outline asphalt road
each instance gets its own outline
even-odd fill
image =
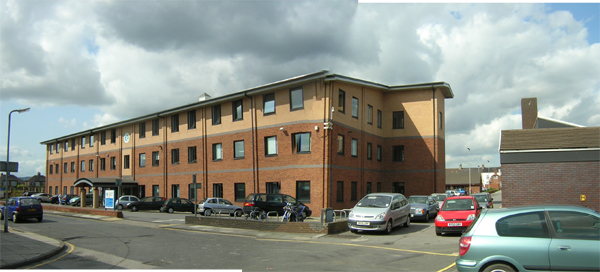
[[[432,219],[429,223],[412,223],[409,228],[396,228],[391,235],[376,233],[344,233],[313,238],[305,236],[267,237],[245,236],[233,233],[214,233],[173,229],[167,226],[181,225],[187,213],[168,214],[153,212],[133,212],[125,211],[125,220],[101,221],[46,214],[42,223],[31,221],[15,225],[14,227],[64,241],[69,245],[69,250],[55,258],[29,267],[36,269],[241,269],[248,271],[457,271],[453,265],[458,249],[459,236],[435,236]]]

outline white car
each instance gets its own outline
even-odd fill
[[[32,197],[37,198],[40,203],[43,202],[45,202],[50,203],[51,201],[52,196],[48,194],[44,193],[38,193],[31,196]]]

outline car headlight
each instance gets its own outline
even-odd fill
[[[471,221],[475,219],[476,218],[475,214],[470,214],[467,218],[466,220],[471,220]]]
[[[418,209],[417,208],[416,213],[420,214],[424,214],[425,212],[425,210],[423,209]]]
[[[354,218],[354,215],[353,211],[350,211],[349,216],[348,214],[349,218]]]
[[[379,214],[376,216],[375,217],[376,220],[385,218],[386,214],[386,212],[382,212],[384,213]]]
[[[438,215],[436,218],[437,221],[445,221],[445,220],[442,215]]]

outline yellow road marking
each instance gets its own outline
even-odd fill
[[[455,263],[452,263],[452,264],[442,269],[437,271],[438,272],[443,272],[453,267],[454,265],[455,267]]]
[[[54,262],[68,255],[73,252],[75,247],[71,244],[67,242],[63,242],[66,244],[70,247],[70,250],[65,254],[54,259],[41,263],[37,265],[26,268],[25,269],[25,270],[32,269],[36,268],[43,265]]]

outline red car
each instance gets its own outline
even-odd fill
[[[463,233],[481,212],[482,209],[476,199],[471,196],[455,196],[446,198],[435,220],[436,235],[440,236],[444,233]]]

